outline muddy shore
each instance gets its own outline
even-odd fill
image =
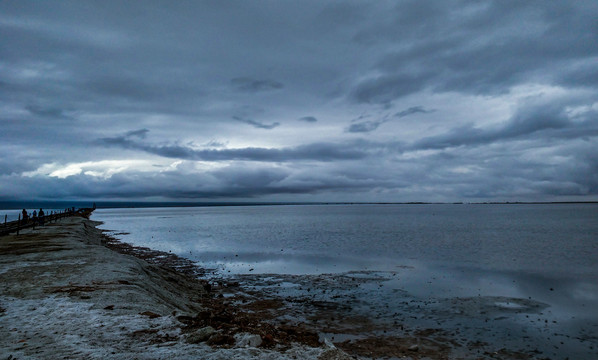
[[[72,217],[47,226],[0,238],[0,359],[173,359],[190,358],[213,359],[342,359],[350,358],[331,344],[322,343],[315,332],[298,326],[277,325],[269,321],[272,317],[270,310],[275,304],[254,301],[236,307],[230,296],[224,297],[220,288],[237,286],[237,284],[211,284],[198,278],[200,270],[180,258],[142,248],[135,248],[106,237],[96,227],[99,223],[79,217]]]

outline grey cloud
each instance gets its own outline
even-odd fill
[[[137,150],[165,157],[190,160],[221,161],[239,160],[246,161],[279,162],[310,160],[319,161],[352,160],[361,159],[377,152],[383,151],[386,147],[382,145],[356,141],[344,144],[324,143],[316,143],[284,148],[259,148],[255,147],[231,149],[203,149],[197,150],[189,147],[176,144],[172,145],[154,145],[139,143],[126,136],[100,138],[95,143],[105,146],[113,146],[126,149]]]
[[[346,132],[353,133],[367,133],[372,132],[379,128],[383,124],[391,120],[387,115],[377,120],[361,120],[365,117],[360,117],[351,124],[345,130]],[[413,114],[422,113],[430,113],[436,110],[427,110],[420,106],[412,107],[397,113],[393,117],[400,118],[405,117]]]
[[[9,158],[0,158],[0,176],[5,175],[9,175],[14,174],[18,175],[24,172],[36,170],[35,169],[40,165],[25,156],[19,156],[19,154],[14,154]]]
[[[431,76],[430,74],[394,74],[390,75],[384,75],[363,81],[356,86],[353,90],[351,96],[354,100],[360,103],[388,103],[396,99],[421,90],[425,87]]]
[[[390,121],[389,114],[385,115],[381,115],[381,118],[374,120],[362,120],[370,116],[361,116],[353,121],[345,130],[346,132],[353,133],[367,133],[372,132],[379,128],[383,124]],[[398,118],[402,118],[411,115],[419,113],[430,113],[436,110],[428,110],[420,106],[415,106],[404,110],[397,113],[392,116]]]
[[[159,194],[165,198],[185,199],[251,198],[274,194],[313,194],[328,190],[344,191],[361,189],[373,183],[367,182],[361,184],[343,179],[334,174],[306,179],[301,175],[294,175],[287,169],[263,167],[259,168],[236,165],[214,171],[192,174],[182,173],[176,170],[153,173],[132,172],[116,174],[105,180],[82,174],[70,176],[66,178],[31,177],[23,178],[12,176],[4,176],[0,178],[7,186],[7,190],[11,191],[0,195],[0,200],[12,200],[10,192],[18,193],[22,188],[32,189],[30,195],[32,199],[57,199],[74,197],[114,199],[123,198],[142,198]]]
[[[137,77],[129,77],[120,73],[118,77],[114,76],[106,77],[107,76],[96,77],[88,81],[84,86],[93,93],[110,98],[123,99],[128,101],[145,102],[154,101],[166,93],[162,87],[153,86],[148,79],[144,79]]]
[[[64,110],[56,107],[45,107],[34,105],[28,105],[25,107],[31,114],[45,118],[56,119],[70,119],[72,118],[64,113]]]
[[[568,103],[544,103],[538,106],[527,107],[521,108],[504,126],[485,129],[469,125],[454,128],[444,134],[423,138],[415,142],[411,148],[416,149],[438,149],[466,145],[478,145],[507,140],[524,138],[532,135],[536,138],[581,138],[589,136],[598,136],[598,124],[595,120],[598,114],[591,110],[581,115],[574,122],[566,112]]]
[[[134,130],[130,131],[125,134],[126,137],[137,137],[143,139],[145,139],[149,130],[144,128],[145,129]]]
[[[297,119],[301,121],[313,123],[319,121],[313,116],[307,116]]]
[[[541,201],[563,197],[589,196],[597,193],[597,177],[591,171],[596,168],[596,157],[587,157],[593,146],[591,142],[580,142],[571,146],[564,147],[557,145],[553,146],[540,142],[520,146],[515,150],[511,149],[517,156],[505,155],[506,144],[498,144],[490,148],[471,147],[446,149],[442,152],[417,158],[414,162],[407,162],[409,171],[405,172],[409,187],[423,183],[425,187],[432,186],[446,199],[455,198],[479,199],[477,201],[487,201],[491,199],[502,201],[524,198],[530,200]],[[551,160],[555,157],[564,157],[566,161],[557,165]],[[543,148],[545,156],[537,156],[537,147]]]
[[[379,120],[375,121],[365,121],[351,124],[346,130],[347,132],[354,133],[362,133],[371,132],[375,130],[381,125],[387,121],[388,120]]]
[[[413,159],[397,159],[391,168],[388,162],[369,161],[348,163],[351,166],[341,166],[338,162],[328,163],[309,169],[299,169],[294,165],[288,167],[252,166],[238,162],[218,170],[189,173],[184,170],[173,169],[157,173],[137,172],[127,172],[116,174],[109,178],[98,178],[81,174],[62,179],[45,177],[0,176],[5,192],[0,196],[0,200],[11,200],[11,194],[17,194],[27,188],[32,198],[46,199],[73,198],[141,198],[158,195],[174,199],[216,199],[257,198],[265,196],[296,195],[302,196],[334,193],[358,195],[362,194],[383,201],[392,193],[404,194],[409,199],[416,200],[433,190],[438,199],[466,198],[471,199],[510,199],[524,197],[528,199],[545,199],[552,196],[584,196],[598,194],[598,160],[591,142],[579,142],[561,149],[555,147],[551,151],[571,159],[558,168],[542,159],[524,156],[515,157],[505,156],[501,147],[482,151],[478,149],[455,149]],[[455,168],[472,168],[470,173],[453,172]],[[533,155],[533,150],[519,149],[520,153]]]
[[[344,131],[352,133],[366,133],[371,132],[377,129],[381,125],[389,121],[388,115],[376,120],[362,120],[371,116],[367,116],[361,116],[351,122],[353,123]]]
[[[256,196],[276,198],[281,194],[297,194],[284,199],[319,194],[308,200],[336,199],[340,200],[519,199],[548,199],[571,196],[597,200],[596,157],[598,73],[595,64],[598,53],[598,4],[594,1],[487,0],[475,1],[325,2],[310,0],[295,3],[279,2],[174,2],[103,2],[66,0],[59,2],[0,1],[0,31],[4,35],[0,55],[0,168],[1,196],[31,197],[137,197],[163,195],[167,197]],[[20,176],[45,165],[140,159],[151,161],[153,156],[184,160],[235,163],[221,172],[207,172],[203,176],[164,166],[155,172],[126,171],[103,179],[80,175],[62,179]],[[228,139],[252,145],[288,141],[276,149],[255,145],[234,149],[211,139]],[[388,120],[410,127],[408,135],[382,133]],[[443,113],[427,117],[425,125],[407,121],[429,113],[442,106]],[[483,112],[471,95],[480,95],[479,102],[496,107]],[[542,102],[533,99],[543,91],[550,100]],[[378,116],[345,121],[364,113]],[[283,127],[280,119],[296,121]],[[391,135],[397,142],[381,142]],[[300,126],[300,137],[292,133]]]
[[[239,77],[231,80],[231,84],[239,91],[252,92],[256,92],[281,89],[285,86],[283,84],[277,81],[267,79],[263,80],[254,79],[249,77]]]
[[[582,72],[569,70],[570,65],[580,63],[591,64],[598,55],[598,47],[592,45],[598,38],[595,19],[598,14],[598,8],[588,2],[521,2],[488,0],[481,2],[445,2],[441,5],[429,2],[410,1],[397,6],[387,19],[362,31],[355,38],[366,43],[383,43],[389,46],[395,45],[401,50],[381,56],[379,63],[374,66],[376,76],[362,81],[355,86],[351,98],[358,103],[378,103],[383,104],[426,89],[438,92],[454,91],[477,94],[498,94],[507,92],[511,87],[529,82],[537,82],[570,86],[597,86],[593,80],[580,76]]]
[[[408,116],[414,114],[421,113],[425,114],[428,113],[432,113],[436,111],[434,110],[430,110],[426,109],[421,106],[414,106],[416,107],[411,107],[407,109],[394,114],[394,116],[400,118]]]
[[[569,86],[586,87],[594,88],[598,88],[598,69],[595,64],[594,58],[586,63],[581,65],[575,66],[563,73],[559,78],[559,83]]]
[[[243,123],[245,123],[254,127],[257,128],[269,130],[279,126],[280,124],[279,122],[275,122],[270,124],[265,124],[248,118],[237,116],[232,116],[233,119]]]
[[[212,140],[205,144],[206,147],[213,148],[223,148],[227,146],[227,144],[228,143],[219,141],[213,140]]]

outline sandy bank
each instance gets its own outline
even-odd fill
[[[13,235],[0,237],[0,359],[11,357],[18,359],[184,359],[188,358],[209,359],[340,359],[348,357],[332,347],[279,342],[275,336],[291,333],[291,328],[284,332],[277,328],[274,338],[265,333],[259,320],[246,314],[241,320],[231,318],[241,316],[235,312],[228,321],[214,318],[214,308],[226,312],[206,290],[201,282],[171,269],[147,263],[143,260],[116,252],[102,245],[105,239],[95,222],[78,217],[74,217],[34,230],[26,230],[18,236]],[[205,330],[205,316],[222,336],[211,346],[204,342],[195,343],[200,329]]]

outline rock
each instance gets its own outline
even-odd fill
[[[419,346],[416,344],[412,345],[407,349],[410,351],[417,352],[419,350]]]
[[[271,334],[267,334],[261,337],[262,341],[262,345],[267,347],[269,346],[273,346],[275,342],[274,338]]]
[[[203,286],[204,290],[208,293],[210,293],[212,289],[212,285],[209,283],[207,282],[203,284]]]
[[[103,308],[106,310],[113,310],[115,305],[109,305]]]
[[[236,338],[237,340],[236,345],[239,347],[258,347],[262,344],[262,340],[260,335],[245,333],[243,334],[238,334]]]
[[[208,340],[216,331],[213,327],[209,326],[202,328],[192,333],[187,336],[186,341],[189,343],[195,344],[196,343],[200,343]]]
[[[235,343],[235,338],[229,335],[219,334],[217,333],[212,336],[211,336],[207,342],[207,344],[212,346],[215,345],[220,345],[218,346],[225,345],[234,345]]]

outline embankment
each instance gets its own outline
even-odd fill
[[[79,217],[71,217],[46,226],[22,231],[20,235],[0,236],[0,358],[27,359],[176,359],[187,358],[210,359],[294,359],[343,359],[347,356],[333,348],[303,341],[310,335],[283,338],[281,334],[291,333],[275,329],[248,313],[241,313],[214,297],[201,281],[168,267],[152,264],[133,256],[114,251],[103,245],[107,242],[102,232],[95,227],[98,223]],[[212,334],[198,341],[198,332],[207,330],[207,323],[215,325],[209,329]]]

